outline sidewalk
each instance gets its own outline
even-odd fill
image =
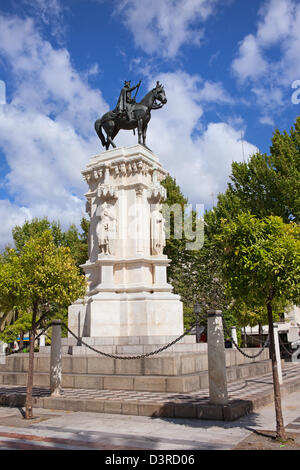
[[[275,430],[275,417],[274,404],[270,404],[259,411],[230,423],[192,419],[153,418],[149,417],[63,411],[39,409],[34,410],[35,420],[25,422],[18,408],[0,408],[0,449],[46,450],[50,449],[79,450],[125,450],[129,451],[142,450],[230,450],[251,433],[253,429]],[[293,428],[293,432],[300,432],[300,427],[295,420],[300,418],[300,390],[282,399],[285,424],[289,430],[289,423]]]
[[[176,418],[141,416],[48,409],[34,409],[34,420],[25,421],[22,416],[22,408],[10,408],[0,407],[0,449],[24,449],[28,450],[43,449],[88,450],[96,449],[103,450],[125,450],[134,452],[134,450],[228,450],[232,449],[255,429],[268,430],[275,430],[275,416],[274,403],[271,403],[248,415],[231,422],[181,418]],[[300,432],[300,390],[283,396],[282,401],[285,426],[295,432]],[[252,394],[258,388],[258,383],[253,383],[251,388]],[[241,395],[242,390],[234,392]],[[298,376],[300,371],[299,367],[296,371]]]

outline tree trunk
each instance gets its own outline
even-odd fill
[[[20,337],[19,343],[19,347],[21,350],[24,346],[24,332],[20,332],[19,338]]]
[[[246,331],[246,327],[244,327],[244,347],[247,348],[247,338]]]
[[[262,347],[262,342],[263,344],[262,337],[263,329],[262,324],[263,323],[259,322],[259,346]]]
[[[25,419],[33,419],[32,398],[33,379],[34,361],[34,347],[36,328],[37,306],[38,305],[34,305],[33,308],[32,325],[31,329],[29,333],[30,337],[30,341],[29,362],[28,366],[27,385],[26,393],[25,412]]]
[[[270,348],[270,352],[272,363],[273,382],[274,390],[274,397],[276,420],[276,434],[278,438],[285,440],[286,438],[286,434],[283,419],[281,401],[281,397],[279,380],[278,375],[277,363],[275,351],[274,330],[273,324],[272,303],[271,296],[267,303],[268,319],[269,328]]]

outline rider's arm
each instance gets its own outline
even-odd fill
[[[127,90],[128,91],[130,92],[134,90],[138,87],[139,87],[140,83],[141,85],[141,79],[138,84],[135,86]]]

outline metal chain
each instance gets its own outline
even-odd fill
[[[250,355],[241,350],[233,338],[232,337],[230,332],[229,334],[229,331],[225,321],[224,316],[222,316],[222,317],[224,328],[230,339],[235,346],[238,351],[243,355],[248,358],[255,358],[261,355],[264,350],[268,344],[269,342],[269,335],[268,335],[266,340],[262,347],[262,348],[258,353],[254,355]]]
[[[117,359],[129,360],[140,359],[146,358],[162,352],[175,344],[192,331],[192,330],[197,324],[197,320],[194,324],[181,335],[174,340],[158,349],[150,352],[139,355],[133,356],[121,356],[107,353],[98,350],[85,342],[71,331],[65,323],[61,322],[61,326],[65,328],[73,337],[83,345],[95,352],[106,357]],[[222,316],[224,328],[226,330],[227,334],[232,342],[240,353],[246,357],[251,358],[255,358],[262,354],[267,345],[269,341],[269,334],[260,352],[254,355],[249,355],[242,351],[234,340],[229,332],[228,328],[225,321],[224,316]],[[51,322],[36,336],[35,340],[39,338],[43,334],[52,326],[52,322]],[[18,353],[27,347],[27,345],[20,349],[6,354],[7,356]],[[201,314],[198,321],[199,321],[202,316]],[[205,315],[202,317],[206,319]]]
[[[279,341],[281,345],[287,354],[291,356],[294,354],[289,351],[288,350],[285,346],[285,345],[280,337],[280,335],[278,335]]]
[[[128,360],[140,359],[148,357],[159,353],[165,350],[173,345],[179,341],[185,336],[195,327],[196,323],[194,324],[180,336],[171,342],[156,350],[149,353],[147,353],[135,356],[120,356],[103,352],[96,349],[86,343],[79,337],[74,334],[68,327],[68,326],[63,323],[62,322],[62,326],[74,337],[81,342],[81,344],[85,346],[95,352],[99,354],[110,358]]]

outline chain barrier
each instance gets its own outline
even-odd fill
[[[80,344],[97,353],[106,357],[117,359],[129,360],[140,359],[152,356],[159,353],[164,351],[172,346],[178,342],[182,339],[194,329],[199,323],[200,318],[207,319],[207,316],[199,316],[198,320],[189,328],[181,335],[174,340],[167,344],[156,350],[151,352],[133,356],[121,356],[113,354],[106,353],[97,349],[83,341],[81,337],[79,337],[71,330],[68,327],[65,323],[61,322],[61,326],[67,330]],[[258,353],[254,355],[250,355],[244,352],[238,345],[232,337],[227,326],[225,321],[224,316],[222,316],[224,328],[229,338],[239,352],[246,357],[251,359],[260,356],[269,343],[269,335]],[[35,341],[41,336],[52,326],[53,322],[51,322],[36,336]],[[6,356],[19,353],[23,350],[29,346],[26,345],[16,351],[12,351],[6,354]],[[286,352],[292,355],[287,349]],[[49,339],[48,335],[46,335]],[[282,343],[280,339],[281,345]]]
[[[252,359],[252,358],[256,358],[261,355],[264,350],[267,346],[269,342],[269,335],[268,335],[266,340],[261,349],[258,353],[254,355],[250,355],[246,353],[240,348],[232,337],[227,326],[225,321],[224,316],[222,316],[224,328],[227,334],[234,345],[239,352],[246,357]]]
[[[100,351],[84,342],[81,338],[74,334],[68,327],[68,326],[63,323],[62,322],[62,327],[63,327],[75,338],[83,345],[95,352],[106,357],[117,359],[129,360],[140,359],[141,359],[152,356],[161,352],[167,349],[179,341],[191,331],[196,325],[196,323],[194,324],[180,336],[171,342],[152,352],[134,356],[122,356],[106,353],[102,351]]]
[[[290,352],[285,346],[285,343],[283,343],[282,338],[281,340],[280,335],[278,335],[279,340],[280,344],[283,348],[286,353],[291,356],[295,353]],[[286,343],[286,344],[290,344],[291,343]]]

